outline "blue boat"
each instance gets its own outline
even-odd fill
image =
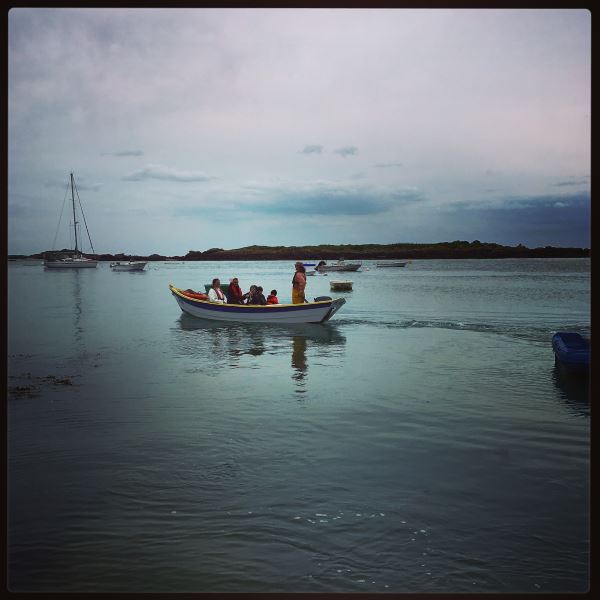
[[[555,356],[555,361],[559,364],[572,371],[588,371],[590,362],[590,347],[589,340],[583,338],[580,334],[573,332],[556,332],[552,339],[552,345]]]

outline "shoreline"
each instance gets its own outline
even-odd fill
[[[169,260],[186,261],[224,261],[321,260],[334,261],[342,258],[347,261],[356,260],[424,260],[531,258],[587,258],[591,256],[590,248],[560,247],[549,246],[536,248],[528,248],[522,245],[512,247],[489,243],[457,241],[432,244],[401,244],[379,245],[375,244],[355,245],[332,245],[279,247],[255,246],[232,249],[211,248],[205,251],[190,250],[184,255],[163,255],[155,253],[148,255],[141,255],[120,253],[84,254],[84,256],[103,261],[143,260],[148,262]],[[29,255],[8,255],[8,259],[41,259],[52,256],[65,256],[73,251],[64,249],[60,251],[47,251]]]

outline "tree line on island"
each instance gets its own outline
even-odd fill
[[[529,248],[521,244],[514,246],[505,246],[495,243],[457,240],[451,242],[431,243],[359,244],[292,246],[262,246],[256,245],[235,249],[211,248],[205,251],[191,250],[184,255],[170,256],[155,254],[144,256],[121,253],[113,254],[88,254],[84,255],[101,261],[132,260],[161,261],[165,260],[198,261],[245,261],[268,260],[336,260],[342,258],[346,260],[427,259],[554,258],[574,258],[591,256],[589,248],[564,247],[549,246]],[[30,258],[54,258],[71,254],[72,250],[64,249],[59,251],[47,251],[28,256]],[[28,258],[24,255],[9,255],[9,258]]]

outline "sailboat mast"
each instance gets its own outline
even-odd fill
[[[73,221],[74,225],[75,243],[75,252],[77,255],[78,251],[77,226],[75,207],[74,196],[74,188],[73,175],[72,173],[70,174],[71,182],[72,199]]]

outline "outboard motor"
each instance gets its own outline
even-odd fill
[[[315,297],[314,300],[315,302],[324,301],[331,301],[332,299],[331,297],[327,296],[318,296],[320,297]]]

